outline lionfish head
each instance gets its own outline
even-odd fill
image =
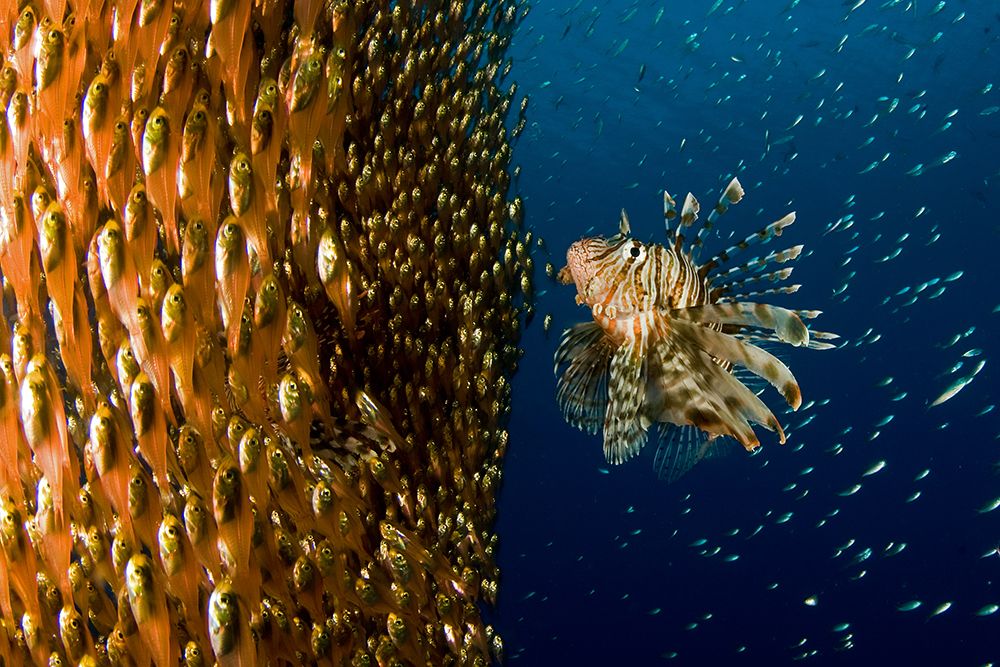
[[[559,274],[560,281],[564,284],[574,283],[582,300],[591,305],[596,302],[606,300],[609,292],[631,292],[626,283],[638,279],[649,251],[648,246],[630,237],[618,235],[609,239],[598,237],[582,239],[572,244],[567,253],[567,265]],[[627,295],[617,295],[613,300],[618,301]]]

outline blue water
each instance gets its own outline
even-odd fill
[[[513,418],[499,513],[501,598],[492,619],[503,636],[508,664],[839,664],[1000,665],[1000,612],[988,613],[1000,598],[1000,536],[1000,509],[981,513],[1000,495],[1000,443],[997,305],[1000,175],[1000,7],[991,2],[883,2],[767,1],[684,2],[537,2],[515,41],[513,78],[530,94],[529,124],[514,150],[529,223],[546,241],[538,254],[538,313],[522,340],[527,350],[514,384]],[[635,237],[661,240],[663,187],[680,200],[690,189],[707,209],[733,174],[746,186],[746,198],[721,219],[709,253],[795,209],[798,221],[765,250],[805,243],[793,277],[804,286],[796,295],[767,298],[772,304],[825,311],[812,326],[842,335],[837,350],[783,350],[810,407],[790,414],[771,389],[764,397],[790,433],[786,446],[762,432],[762,452],[705,461],[673,486],[655,479],[651,447],[622,467],[605,464],[599,436],[587,436],[564,423],[556,405],[551,361],[561,330],[590,316],[573,302],[574,290],[543,277],[546,257],[560,269],[569,243],[587,234],[616,232],[619,208],[628,209]],[[971,375],[981,360],[987,363],[959,394],[935,408],[928,405],[957,379]],[[554,318],[548,335],[541,326],[546,313]],[[885,468],[864,477],[881,460]]]

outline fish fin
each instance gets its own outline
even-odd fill
[[[758,298],[766,296],[794,294],[801,288],[801,284],[794,284],[780,287],[773,287],[765,289],[745,292],[729,295],[719,301],[726,303]]]
[[[735,377],[722,364],[701,348],[698,341],[690,337],[688,329],[670,327],[675,322],[666,318],[658,324],[662,334],[649,356],[649,378],[643,412],[653,421],[668,422],[679,425],[693,425],[710,434],[732,436],[750,451],[758,446],[759,442],[750,424],[755,423],[779,432],[783,441],[780,424],[764,403]]]
[[[765,256],[753,258],[744,263],[708,277],[711,284],[723,287],[727,284],[744,277],[757,274],[773,264],[782,264],[796,260],[800,255],[804,247],[802,244],[772,252]],[[702,273],[700,268],[699,275],[707,276],[708,272]]]
[[[678,334],[691,341],[700,348],[717,359],[723,360],[743,367],[764,378],[781,393],[789,404],[796,410],[801,403],[801,392],[793,375],[786,365],[773,355],[762,349],[728,334],[713,330],[707,327],[674,319],[670,324]]]
[[[837,334],[809,329],[810,337],[808,343],[804,347],[815,350],[823,350],[837,348],[836,344],[825,342],[827,340],[832,340],[840,338]],[[767,346],[762,344],[776,344],[785,343],[781,339],[773,335],[766,335],[756,331],[747,330],[733,334],[739,338],[751,341],[757,346],[766,348]]]
[[[611,360],[614,353],[614,346],[597,324],[593,321],[577,325],[565,331],[555,356],[555,373],[558,377],[557,388],[557,400],[565,421],[577,428],[593,435],[602,427],[608,403],[608,382]],[[568,364],[561,374],[560,366]]]
[[[806,346],[809,341],[809,331],[803,323],[799,313],[783,308],[766,304],[745,302],[732,302],[690,307],[666,312],[671,318],[699,324],[713,323],[735,325],[745,327],[758,327],[775,331],[781,341],[797,346]]]
[[[630,234],[630,224],[628,216],[626,210],[623,208],[621,211],[619,229],[619,235],[626,237]]]
[[[677,214],[676,207],[676,203],[672,196],[665,189],[663,193],[664,211],[664,218],[668,239],[670,235],[670,224]]]
[[[798,291],[801,285],[780,286],[776,285],[790,278],[794,267],[785,267],[785,268],[765,273],[758,273],[739,279],[731,280],[711,287],[711,302],[716,302],[722,300],[728,301],[745,300],[748,294],[742,292],[745,288],[768,282],[777,286],[768,289],[767,293],[780,293],[789,294]]]
[[[628,337],[615,351],[610,362],[608,385],[608,399],[604,425],[604,453],[610,463],[619,464],[638,454],[646,440],[646,431],[639,418],[639,414],[646,388],[646,349],[645,338],[641,336]]]
[[[693,426],[680,426],[669,423],[659,423],[657,431],[657,445],[653,465],[658,479],[671,483],[675,482],[690,470],[703,458],[715,442],[710,440],[709,434]]]
[[[791,212],[780,219],[760,229],[736,244],[717,254],[699,267],[699,274],[704,277],[717,268],[729,262],[741,252],[754,245],[765,244],[775,237],[780,236],[783,230],[795,222],[796,216],[795,212]]]
[[[697,258],[700,251],[719,217],[728,211],[730,206],[740,202],[744,195],[744,190],[738,179],[734,177],[727,186],[714,207],[707,217],[699,230],[695,239],[692,243],[692,257]]]

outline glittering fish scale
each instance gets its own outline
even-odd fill
[[[521,317],[531,302],[531,247],[519,198],[508,200],[510,147],[505,115],[516,99],[504,53],[526,9],[516,0],[479,3],[359,3],[328,0],[185,3],[45,0],[4,6],[0,44],[6,57],[0,80],[0,266],[5,282],[0,355],[0,661],[6,664],[264,665],[331,664],[490,664],[503,647],[476,604],[496,598],[494,511]]]

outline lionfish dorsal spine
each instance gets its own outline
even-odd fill
[[[623,237],[628,237],[630,233],[630,224],[627,212],[623,207],[621,211],[619,227],[619,235]]]
[[[676,243],[680,231],[679,226],[676,231],[671,231],[671,224],[673,220],[677,216],[676,203],[667,190],[663,191],[663,208],[665,232],[668,241]]]
[[[739,203],[742,199],[745,192],[737,177],[734,177],[728,184],[714,207],[707,217],[699,231],[692,245],[692,258],[697,259],[700,250],[719,217],[728,211],[731,205]]]
[[[744,274],[749,275],[758,274],[771,264],[781,264],[796,260],[801,253],[804,245],[797,245],[779,251],[775,251],[763,257],[758,257],[713,276],[713,280],[721,280],[725,281]]]
[[[779,283],[788,279],[792,274],[794,267],[786,267],[781,269],[761,274],[757,274],[734,280],[712,287],[710,292],[712,301],[727,300],[737,300],[749,293],[737,291],[759,283]],[[768,287],[763,292],[787,294],[793,293],[799,289],[800,285],[794,285]],[[760,293],[754,292],[755,295]]]
[[[766,244],[772,239],[781,235],[783,230],[795,222],[796,216],[794,211],[787,214],[780,219],[754,232],[738,243],[717,254],[702,265],[699,270],[702,276],[708,275],[712,270],[729,262],[741,252],[755,245]]]

